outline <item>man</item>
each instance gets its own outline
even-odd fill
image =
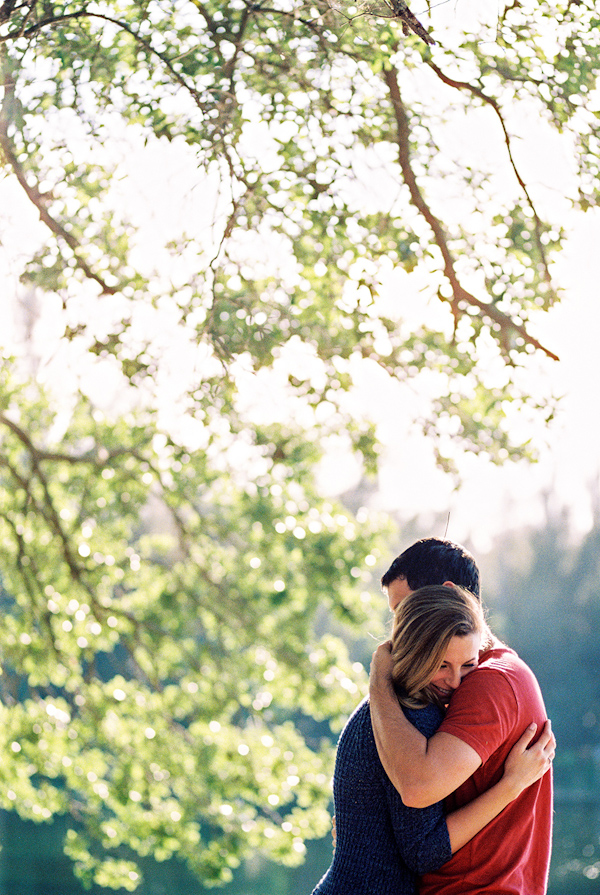
[[[475,559],[465,548],[450,541],[437,538],[428,538],[419,540],[397,557],[381,580],[381,586],[387,593],[392,611],[404,596],[422,586],[450,583],[463,587],[479,598],[480,592],[480,575]]]
[[[465,804],[497,782],[510,749],[533,720],[540,733],[547,720],[543,701],[535,676],[513,651],[496,640],[493,648],[481,656],[479,665],[453,694],[445,719],[436,733],[427,740],[406,720],[392,689],[389,644],[382,644],[374,654],[371,669],[370,703],[373,728],[379,755],[386,772],[407,806],[424,807],[449,796],[448,811]],[[420,895],[482,895],[546,895],[552,832],[552,774],[548,774],[526,790],[440,869],[421,878]],[[458,584],[479,592],[479,575],[473,558],[462,547],[432,537],[418,542],[398,557],[381,580],[392,609],[413,589],[427,583],[437,583]]]

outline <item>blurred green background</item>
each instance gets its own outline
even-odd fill
[[[484,596],[493,629],[523,656],[539,678],[559,745],[555,765],[555,819],[553,854],[549,895],[590,895],[598,890],[600,871],[600,651],[597,634],[600,611],[600,518],[587,537],[575,544],[566,537],[566,519],[549,517],[540,529],[512,532],[496,541],[492,550],[480,559],[483,574]],[[234,874],[233,881],[221,888],[204,888],[176,858],[161,863],[142,858],[144,881],[138,889],[139,895],[200,895],[222,891],[223,895],[308,895],[331,860],[331,837],[308,843],[306,862],[297,868],[286,868],[258,858],[248,860]],[[82,895],[86,891],[74,877],[71,864],[61,851],[64,828],[59,820],[49,824],[25,822],[12,813],[1,813],[2,847],[0,854],[0,893],[6,895]],[[363,642],[348,644],[367,668],[373,643],[367,636]],[[401,543],[408,543],[422,534],[410,527]],[[109,891],[95,887],[89,890],[94,895]]]

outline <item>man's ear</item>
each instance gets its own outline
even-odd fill
[[[449,581],[445,581],[443,584],[443,586],[450,587],[456,587],[456,584],[453,582]]]

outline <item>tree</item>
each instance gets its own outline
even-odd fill
[[[329,824],[327,786],[331,769],[331,750],[324,731],[316,730],[313,719],[331,720],[334,730],[356,697],[364,668],[352,667],[342,642],[328,630],[317,635],[314,619],[325,612],[357,628],[369,616],[355,586],[378,556],[372,526],[317,498],[309,478],[311,446],[282,431],[256,432],[266,446],[264,467],[250,484],[236,484],[235,469],[214,471],[198,451],[192,458],[181,446],[156,433],[149,441],[152,423],[125,417],[109,423],[81,397],[70,416],[69,431],[54,448],[49,431],[57,419],[39,396],[36,403],[5,377],[1,471],[3,568],[2,688],[3,806],[37,821],[62,813],[74,819],[65,844],[83,880],[134,888],[139,876],[130,852],[165,858],[176,852],[205,881],[224,879],[243,855],[262,851],[285,862],[302,859],[304,836],[323,835]],[[282,456],[273,460],[275,441]]]
[[[568,200],[581,209],[597,204],[598,153],[592,97],[599,63],[597,17],[590,3],[514,5],[501,16],[495,45],[467,38],[454,50],[404,34],[395,20],[345,19],[323,3],[263,2],[17,2],[0,5],[1,80],[0,149],[4,169],[34,217],[11,265],[37,302],[38,321],[26,356],[5,344],[0,420],[1,528],[3,558],[2,703],[6,785],[2,805],[39,820],[62,812],[73,820],[65,845],[84,880],[136,887],[135,854],[181,855],[203,880],[222,881],[243,855],[260,850],[281,861],[302,860],[304,838],[326,832],[331,743],[315,721],[329,719],[333,731],[356,701],[363,674],[331,631],[335,619],[356,632],[379,612],[367,590],[368,570],[380,564],[379,524],[362,508],[356,514],[320,496],[313,473],[325,450],[355,449],[369,475],[377,466],[374,420],[354,413],[351,389],[365,370],[412,385],[423,377],[432,399],[419,422],[450,469],[457,445],[500,461],[532,452],[510,434],[509,409],[550,416],[549,396],[531,395],[522,374],[530,362],[554,356],[535,336],[536,317],[556,300],[551,261],[562,240],[560,216],[522,175],[515,138],[519,133],[515,110],[536,115],[564,135],[577,166]],[[159,237],[147,221],[165,168],[176,165],[189,174]],[[457,126],[499,135],[488,160],[453,152]],[[404,319],[419,301],[419,324]]]

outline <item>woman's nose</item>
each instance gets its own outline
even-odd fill
[[[449,684],[453,689],[457,689],[461,682],[462,678],[461,670],[457,668],[457,670],[449,672],[448,680]]]

